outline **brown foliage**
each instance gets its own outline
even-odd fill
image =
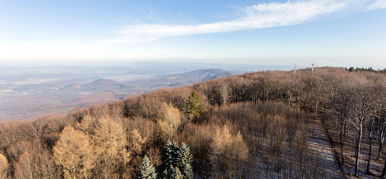
[[[140,133],[136,128],[129,133],[128,141],[128,145],[129,151],[130,151],[134,154],[132,155],[137,155],[141,153],[143,149],[142,149],[144,144],[145,144],[146,140],[147,139],[140,134]]]
[[[5,179],[7,177],[8,161],[6,157],[4,155],[0,153],[0,179]]]
[[[231,177],[235,177],[236,168],[239,162],[240,161],[247,160],[248,156],[248,149],[247,145],[244,141],[242,136],[240,132],[235,133],[237,134],[232,134],[228,125],[224,125],[223,127],[217,127],[213,136],[210,145],[212,155],[211,156],[211,160],[214,167],[214,175],[217,177],[224,176]]]
[[[326,68],[316,68],[313,73],[310,69],[294,71],[269,71],[239,75],[200,83],[192,87],[184,87],[173,89],[162,89],[146,94],[131,97],[125,100],[75,111],[66,116],[48,116],[35,120],[6,122],[0,124],[0,149],[7,157],[8,175],[15,178],[55,178],[59,177],[131,178],[139,160],[145,153],[158,168],[161,164],[161,149],[166,139],[173,139],[180,143],[188,143],[194,156],[193,168],[197,177],[223,177],[252,178],[257,176],[274,177],[285,177],[284,172],[290,172],[292,176],[307,177],[311,172],[310,166],[324,168],[313,162],[319,158],[309,153],[307,146],[308,137],[307,120],[310,116],[328,121],[341,117],[343,126],[359,120],[353,112],[367,114],[366,118],[374,120],[381,125],[383,117],[381,111],[385,108],[378,105],[385,100],[385,94],[378,91],[385,91],[386,79],[384,75],[367,72],[348,72],[342,68]],[[192,122],[186,121],[180,111],[183,111],[187,99],[193,90],[199,94],[204,111],[199,120]],[[342,131],[354,132],[356,125],[349,127],[342,127]],[[347,103],[351,105],[346,115],[342,106]],[[346,148],[352,148],[353,141],[346,141]],[[372,111],[375,105],[380,110]],[[332,130],[340,130],[333,125]],[[377,94],[370,98],[368,94]],[[278,174],[270,176],[269,172]],[[381,136],[386,132],[378,132]],[[355,105],[362,103],[366,106]],[[360,99],[367,96],[366,100]]]
[[[182,115],[179,109],[178,109],[174,107],[170,104],[163,103],[160,111],[162,112],[162,117],[161,119],[157,121],[158,127],[159,128],[161,137],[165,140],[163,141],[167,141],[167,139],[171,139],[174,138],[180,125],[181,125],[182,119],[181,120]]]
[[[92,133],[90,133],[92,146],[94,148],[95,154],[98,159],[96,168],[95,169],[99,174],[105,178],[113,178],[116,174],[120,166],[124,165],[129,162],[132,154],[126,149],[127,144],[127,140],[126,133],[120,123],[110,118],[103,117],[97,120],[95,128],[92,129]]]
[[[140,96],[132,97],[125,101],[124,104],[123,115],[126,117],[134,117],[136,116],[155,120],[156,119],[162,116],[159,109],[160,109],[162,103],[159,99],[152,97],[148,95],[142,95]]]
[[[82,132],[75,129],[71,126],[66,126],[60,135],[60,139],[58,141],[55,145],[53,149],[54,160],[57,165],[62,167],[64,174],[65,178],[86,177],[90,176],[90,171],[95,165],[96,156],[94,155],[94,151],[91,145],[90,137]]]

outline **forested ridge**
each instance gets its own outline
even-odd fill
[[[345,176],[362,176],[383,177],[386,171],[384,168],[386,155],[383,144],[386,133],[386,74],[367,70],[351,70],[343,68],[322,67],[289,71],[268,71],[249,73],[202,82],[192,86],[168,89],[162,89],[149,93],[131,97],[121,101],[72,112],[65,116],[47,116],[32,120],[20,121],[11,121],[0,123],[0,179],[11,178],[244,178],[341,178]],[[331,172],[324,162],[323,151],[316,153],[310,145],[311,135],[315,134],[311,125],[314,121],[319,121],[327,132],[334,154],[341,168],[339,172]]]

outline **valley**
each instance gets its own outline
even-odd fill
[[[68,67],[34,67],[24,69],[24,72],[18,71],[22,69],[5,68],[1,71],[0,80],[0,120],[12,120],[34,118],[46,114],[64,114],[70,111],[95,105],[118,100],[126,98],[132,95],[145,93],[160,88],[171,88],[180,86],[191,85],[198,82],[241,73],[253,69],[269,69],[275,67],[253,66],[222,65],[216,64],[209,65],[205,64],[182,64],[138,63],[133,63],[120,66],[109,66],[105,67],[99,66],[86,68],[82,66]],[[214,68],[210,69],[203,69],[206,65]],[[221,67],[229,70],[223,70],[216,67]],[[277,68],[287,68],[285,67],[276,67]]]

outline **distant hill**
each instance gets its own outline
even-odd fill
[[[108,79],[98,79],[88,83],[84,84],[74,84],[68,85],[62,88],[64,90],[69,90],[85,92],[98,92],[107,91],[121,93],[129,92],[147,91],[152,90],[156,88],[171,87],[176,87],[180,86],[191,85],[197,82],[209,80],[232,75],[236,73],[220,69],[203,69],[184,73],[180,73],[164,75],[143,80],[144,79],[139,79],[123,81],[119,81]]]
[[[148,81],[141,81],[143,82],[137,81],[141,84],[145,86],[151,86],[159,88],[160,87],[173,87],[191,85],[197,82],[209,80],[222,77],[231,76],[235,74],[229,71],[227,71],[220,69],[203,69],[201,70],[197,70],[185,73],[181,73],[173,74],[162,76],[158,78],[151,79]],[[150,85],[146,83],[151,83]],[[159,85],[158,87],[156,86]]]
[[[197,70],[185,73],[179,74],[175,74],[177,75],[181,78],[191,78],[196,77],[200,79],[202,81],[209,80],[222,77],[231,76],[235,74],[221,69],[204,69],[202,70]]]
[[[109,91],[118,91],[122,90],[125,86],[124,84],[114,80],[108,79],[99,79],[89,83],[83,84],[74,84],[68,85],[62,88],[64,90],[73,90],[87,92]]]
[[[148,92],[155,89],[191,85],[195,83],[212,79],[233,75],[235,73],[220,69],[204,69],[200,70],[196,70],[184,73],[179,73],[156,75],[145,78],[136,78],[129,80],[114,80],[104,76],[99,79],[90,80],[82,79],[74,79],[62,81],[50,81],[46,83],[27,85],[21,85],[13,89],[13,94],[3,96],[0,100],[0,120],[21,119],[36,117],[43,114],[54,113],[60,112],[61,113],[67,112],[76,107],[85,107],[93,105],[105,103],[110,101],[122,99],[134,94]],[[8,92],[6,88],[2,91]]]

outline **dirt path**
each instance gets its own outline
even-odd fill
[[[336,159],[327,134],[323,127],[321,122],[318,120],[311,120],[308,124],[309,135],[309,140],[308,142],[309,148],[315,155],[319,155],[320,157],[324,172],[328,176],[330,176],[327,178],[344,178],[341,172],[337,159]]]

